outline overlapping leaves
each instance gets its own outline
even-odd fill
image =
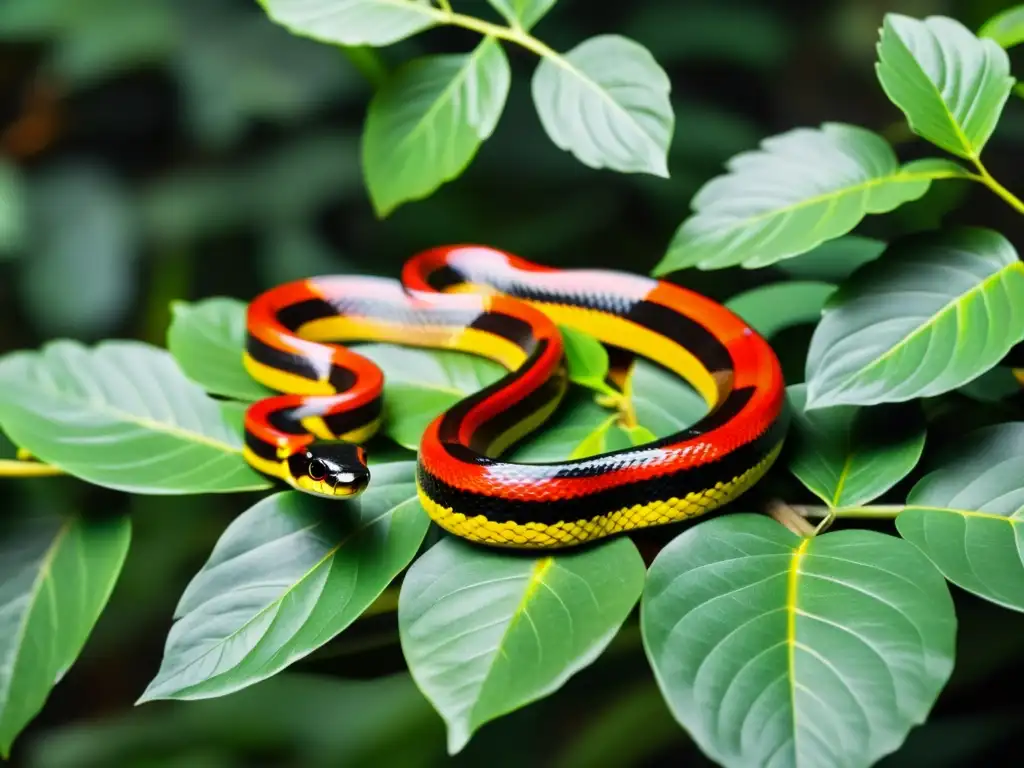
[[[807,252],[826,241],[851,231],[866,215],[883,213],[924,195],[933,180],[961,176],[965,171],[949,161],[927,159],[900,165],[894,151],[880,135],[856,126],[828,122],[818,129],[800,128],[763,140],[760,149],[738,155],[728,162],[728,173],[704,184],[691,203],[694,214],[679,227],[664,258],[653,270],[659,276],[683,268],[718,269],[738,265],[750,268],[761,267]]]

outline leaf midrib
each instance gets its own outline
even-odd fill
[[[986,293],[991,282],[1002,280],[1004,276],[1013,270],[1024,272],[1024,262],[1015,261],[1005,265],[964,292],[953,298],[934,313],[924,322],[883,353],[875,358],[867,365],[845,378],[840,385],[835,388],[834,392],[838,393],[850,387],[853,383],[878,367],[915,340],[923,333],[932,331],[935,325],[951,310],[956,310],[967,298]]]
[[[41,591],[43,585],[50,576],[53,561],[62,541],[70,530],[72,524],[71,520],[65,520],[61,525],[48,546],[41,561],[38,573],[29,592],[30,596],[29,604],[23,614],[23,618],[17,632],[17,639],[14,645],[16,656],[20,655],[18,650],[22,647],[30,618],[36,607],[36,602]],[[0,698],[4,706],[0,707],[0,720],[2,720],[2,712],[6,707],[11,683],[15,677],[14,670],[15,664],[12,664],[7,686]]]
[[[894,28],[890,26],[896,39],[915,64],[917,70],[929,85],[942,107],[943,111],[963,149],[967,158],[972,161],[976,161],[979,156],[948,106],[937,86],[924,70],[917,58],[905,43],[902,36]],[[925,25],[926,30],[936,41],[941,52],[944,48],[933,31]],[[888,67],[894,71],[896,69],[887,63]]]
[[[902,507],[902,511],[920,511],[924,512],[933,511],[943,513],[956,514],[968,518],[1001,520],[1013,526],[1024,523],[1024,519],[1015,515],[1021,514],[1024,510],[1019,510],[1010,516],[993,513],[962,509],[957,508],[923,504],[909,504]]]
[[[351,532],[324,554],[320,559],[304,572],[302,576],[273,600],[248,619],[243,624],[176,671],[171,679],[179,677],[183,672],[235,637],[272,609],[277,608],[293,591],[297,589],[326,563],[333,558],[342,547],[392,513],[399,506],[411,500],[415,496],[398,503]],[[190,689],[223,675],[228,674],[239,666],[235,664],[210,678],[175,690],[179,693]],[[140,702],[147,700],[144,692]]]
[[[857,193],[890,183],[905,183],[953,178],[960,178],[962,174],[950,170],[925,172],[915,171],[908,172],[898,168],[895,173],[869,179],[854,185],[848,186],[799,201],[790,205],[772,209],[747,218],[737,220],[727,227],[718,229],[718,233],[727,233],[750,226],[764,220],[830,201],[847,195]],[[697,212],[697,216],[706,213],[708,209]],[[740,177],[744,174],[734,174],[735,179]]]
[[[486,35],[481,43],[468,54],[463,65],[409,132],[405,135],[391,151],[396,154],[400,151],[404,151],[409,142],[420,135],[427,127],[439,110],[445,105],[450,102],[452,93],[462,87],[470,71],[476,68],[477,63],[485,48],[493,42],[494,38]]]
[[[792,726],[794,750],[794,762],[799,763],[798,757],[797,736],[798,727],[797,720],[796,685],[795,653],[797,644],[796,637],[796,626],[797,604],[799,593],[799,587],[800,565],[813,538],[808,537],[803,539],[798,547],[791,554],[787,574],[787,588],[785,605],[787,616],[787,627],[786,636],[788,679],[790,690],[790,699],[792,715]]]

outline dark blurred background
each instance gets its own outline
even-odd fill
[[[270,23],[254,0],[1,0],[0,5],[0,300],[0,352],[33,347],[52,338],[137,338],[163,345],[171,300],[227,295],[245,299],[277,282],[317,273],[364,271],[396,275],[403,261],[419,249],[447,242],[485,242],[555,266],[607,266],[646,273],[660,259],[694,192],[732,156],[774,133],[829,121],[853,122],[885,134],[904,160],[939,152],[914,139],[876,82],[874,67],[877,31],[886,12],[951,15],[973,29],[1008,3],[991,0],[639,0],[620,3],[562,0],[533,32],[560,51],[599,33],[622,33],[646,45],[671,76],[676,123],[668,180],[590,170],[550,143],[533,110],[529,84],[535,56],[510,46],[514,86],[499,126],[462,177],[381,221],[375,218],[360,176],[359,136],[372,85],[341,50],[294,37]],[[228,521],[259,497],[132,498],[64,478],[0,482],[0,510],[9,518],[38,508],[133,513],[134,539],[120,582],[82,656],[14,747],[13,766],[550,765],[554,766],[707,765],[666,712],[642,653],[634,620],[604,656],[552,698],[485,727],[457,759],[446,758],[442,723],[404,673],[393,613],[361,621],[326,648],[270,681],[216,701],[132,705],[158,667],[175,603]],[[1019,701],[1024,619],[956,592],[961,628],[957,669],[928,726],[917,730],[890,766],[988,765],[1024,719]],[[857,232],[881,238],[957,222],[994,227],[1024,248],[1020,217],[980,187],[950,181],[892,215],[868,219]],[[1024,99],[1013,98],[985,154],[988,168],[1012,191],[1024,192]],[[475,35],[440,28],[378,52],[387,69],[419,54],[469,50]],[[784,273],[735,270],[678,274],[674,279],[721,299]],[[799,380],[809,328],[782,334],[791,381]],[[457,11],[497,18],[484,0],[453,0]]]

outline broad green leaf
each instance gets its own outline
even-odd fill
[[[1020,393],[1021,389],[1021,383],[1014,374],[1013,369],[1002,366],[997,366],[959,388],[959,392],[981,402],[995,403]]]
[[[234,298],[213,297],[193,303],[179,301],[172,304],[172,320],[167,332],[167,347],[186,376],[204,387],[207,392],[246,401],[253,401],[272,395],[273,391],[263,386],[250,376],[243,366],[242,357],[246,334],[246,305]]]
[[[400,592],[398,616],[402,648],[414,680],[448,725],[448,753],[461,752],[476,730],[489,721],[557,691],[570,677],[594,661],[612,639],[638,600],[643,587],[644,564],[632,541],[622,537],[579,552],[534,558],[476,547],[455,538],[445,538],[416,561],[407,573]]]
[[[1024,339],[1024,267],[1010,243],[996,231],[977,228],[962,228],[914,235],[890,246],[883,257],[860,268],[831,298],[812,339],[807,362],[807,407],[812,408],[843,404],[866,405],[939,395],[961,386],[998,364],[1012,346]]]
[[[555,4],[556,0],[487,0],[512,26],[518,26],[525,30],[532,28]]]
[[[843,281],[859,267],[879,257],[885,251],[886,243],[877,239],[856,235],[846,235],[823,243],[805,254],[779,262],[776,267],[792,277],[804,280],[813,280],[836,283]]]
[[[609,451],[609,441],[615,441],[619,430],[615,423],[618,416],[596,404],[592,394],[577,390],[570,392],[557,410],[542,427],[508,453],[507,458],[512,461],[528,463],[539,463],[564,460],[572,456],[580,458]]]
[[[836,287],[832,284],[812,281],[794,281],[769,284],[753,288],[730,299],[726,304],[728,308],[742,318],[762,336],[769,338],[781,331],[793,326],[816,323],[820,319],[823,306]]]
[[[637,362],[631,377],[631,395],[638,423],[660,439],[692,425],[707,413],[708,405],[695,390],[674,374],[641,358]]]
[[[416,497],[413,462],[374,466],[369,488],[355,501],[325,502],[291,490],[262,499],[228,526],[205,565],[186,588],[175,613],[176,622],[168,637],[160,670],[140,700],[206,698],[230,693],[273,675],[332,639],[358,618],[414,557],[430,524]]]
[[[1006,53],[994,40],[980,39],[958,21],[946,17],[934,16],[921,20],[889,12],[885,17],[878,46],[877,74],[883,89],[889,98],[905,115],[912,130],[934,144],[958,156],[972,160],[978,158],[996,125],[1014,82]]]
[[[922,412],[915,403],[861,408],[854,406],[838,406],[805,412],[806,384],[789,386],[787,392],[794,418],[790,441],[792,446],[789,463],[790,471],[810,490],[831,507],[856,507],[876,499],[909,474],[920,460],[924,448],[926,433]]]
[[[26,195],[21,174],[15,165],[5,160],[0,160],[0,260],[10,256],[12,252],[22,247],[25,238],[26,222]]]
[[[686,530],[664,549],[651,564],[641,606],[641,624],[645,649],[659,685],[673,713],[708,757],[726,768],[752,766],[868,766],[898,748],[912,727],[924,722],[953,668],[957,619],[945,581],[918,550],[896,537],[860,530],[843,530],[804,540],[765,516],[735,514],[716,518]]]
[[[469,395],[496,381],[505,374],[505,369],[498,364],[484,358],[460,352],[416,349],[384,344],[365,344],[354,349],[374,362],[384,371],[385,381],[384,405],[385,411],[384,432],[397,443],[411,450],[417,450],[424,430],[435,417]]]
[[[25,518],[5,529],[0,541],[0,757],[7,758],[16,735],[40,712],[51,690],[74,663],[107,602],[119,574],[128,549],[131,526],[126,516],[100,522],[54,516]]]
[[[603,345],[594,337],[570,327],[561,326],[559,330],[562,336],[569,377],[572,382],[596,391],[608,394],[616,393],[605,381],[609,371],[609,356]]]
[[[511,81],[508,61],[500,42],[487,37],[471,53],[438,55],[413,59],[398,70],[374,96],[370,104],[364,128],[362,154],[364,174],[372,202],[379,216],[385,216],[402,203],[427,197],[444,183],[458,177],[470,163],[480,146],[495,130],[504,107]]]
[[[667,155],[674,127],[674,116],[669,97],[671,85],[668,76],[646,49],[634,41],[618,35],[599,35],[584,41],[563,56],[553,55],[544,57],[535,71],[532,82],[533,100],[545,131],[556,146],[571,153],[586,166],[628,173],[645,173],[668,178]]]
[[[24,305],[35,325],[47,336],[73,334],[77,337],[95,337],[113,329],[129,311],[139,283],[136,267],[139,243],[136,217],[129,192],[108,168],[92,163],[69,163],[56,166],[34,177],[28,189],[30,231],[27,239],[33,257],[25,260],[20,286]]]
[[[910,492],[906,509],[897,516],[896,525],[900,534],[920,548],[951,582],[994,603],[1024,612],[1024,424],[1015,422],[987,427],[969,433],[960,441],[945,450],[932,469]]]
[[[1008,49],[1024,42],[1024,5],[1018,5],[1004,10],[992,17],[983,24],[978,33],[979,37],[992,39],[1004,49]]]
[[[241,455],[241,438],[226,421],[218,404],[182,374],[169,353],[135,341],[108,341],[91,348],[72,341],[60,340],[46,344],[39,352],[17,352],[0,360],[0,424],[11,440],[41,460],[86,481],[129,493],[182,494],[256,490],[269,487],[269,482],[250,468]]]
[[[691,204],[694,214],[682,223],[653,274],[660,275],[685,268],[716,269],[740,265],[746,268],[761,268],[804,253],[853,229],[866,215],[884,213],[925,194],[933,180],[964,176],[967,171],[950,161],[935,159],[920,160],[901,166],[892,148],[881,136],[866,129],[847,124],[825,123],[819,128],[798,128],[764,140],[759,149],[739,154],[727,164],[727,173],[710,180],[698,191]]]
[[[272,20],[284,26],[293,33],[324,42],[349,46],[366,45],[378,47],[392,44],[437,24],[444,17],[439,10],[431,6],[429,0],[258,0]]]

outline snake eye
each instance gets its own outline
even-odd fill
[[[327,474],[327,468],[323,461],[319,459],[314,459],[310,461],[308,468],[308,474],[310,478],[316,481],[324,480]]]

